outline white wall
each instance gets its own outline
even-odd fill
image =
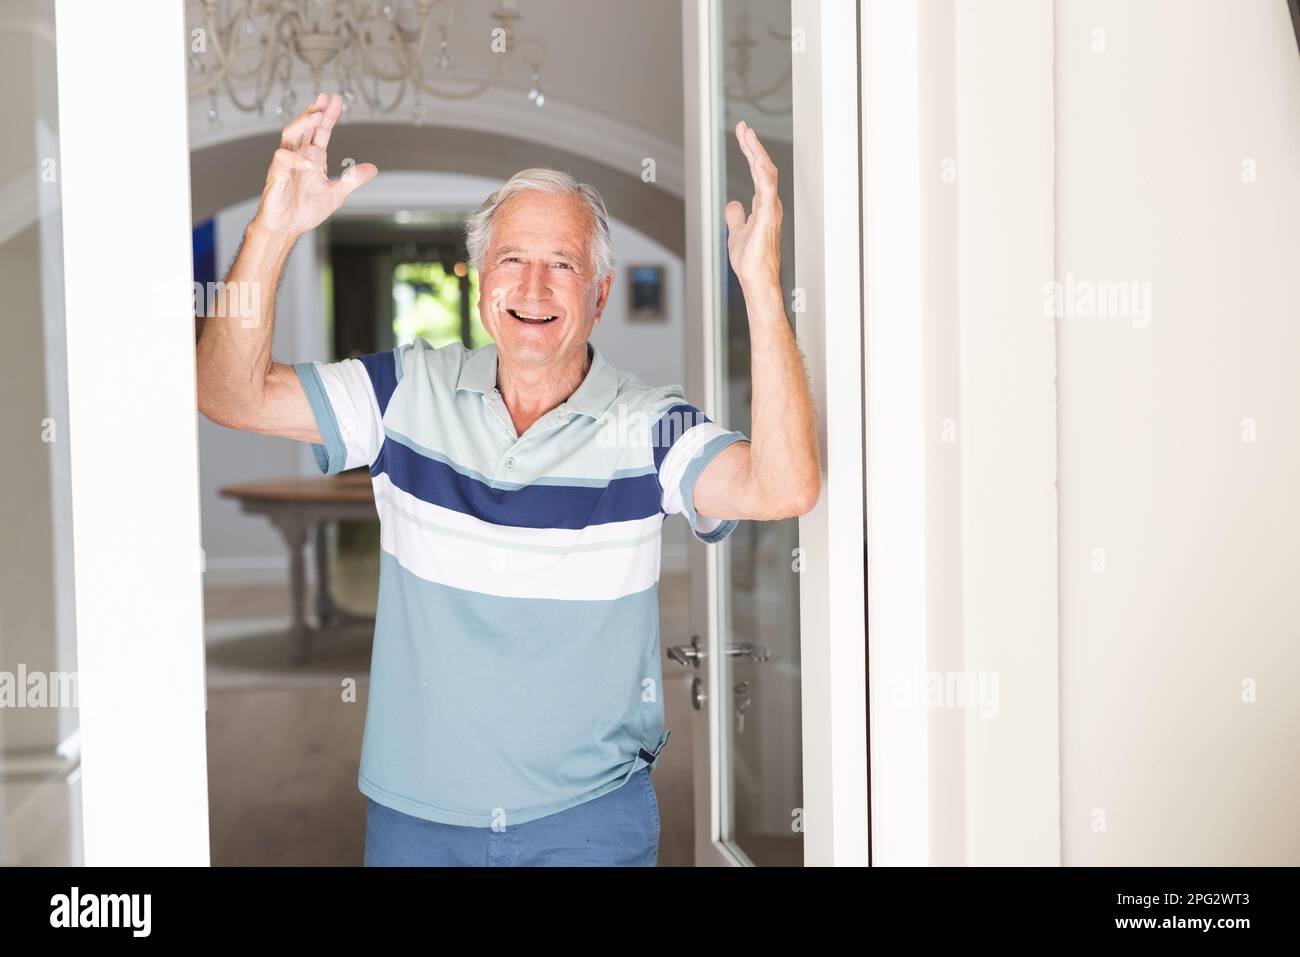
[[[870,637],[872,652],[888,643],[898,674],[872,675],[872,735],[891,733],[896,750],[910,739],[920,713],[926,761],[908,775],[897,771],[887,781],[872,767],[872,802],[921,808],[919,831],[900,845],[881,832],[872,841],[876,863],[1051,865],[1060,861],[1056,556],[1056,431],[1053,324],[1041,315],[1041,288],[1053,271],[1052,11],[1049,0],[1020,4],[989,4],[979,0],[921,0],[913,23],[893,22],[897,34],[917,30],[918,58],[911,76],[867,89],[867,139],[873,139],[870,116],[903,99],[902,82],[917,89],[919,212],[919,254],[924,458],[914,482],[924,487],[924,558],[921,627],[878,629]],[[884,428],[918,428],[876,403]],[[891,192],[898,171],[877,188]],[[868,274],[881,258],[868,252]],[[889,367],[894,359],[878,355],[874,362]],[[896,236],[910,219],[904,212]]]
[[[1254,865],[1300,862],[1300,772],[1299,576],[1300,347],[1300,54],[1284,2],[1205,0],[1035,0],[1014,6],[970,0],[921,0],[919,31],[926,419],[927,665],[937,673],[998,674],[997,718],[981,719],[975,708],[928,708],[929,779],[915,786],[930,808],[928,858],[935,863]],[[1054,283],[1139,283],[1150,292],[1150,310],[1104,319],[1044,312],[1045,291]]]
[[[1066,864],[1260,865],[1300,863],[1300,641],[1300,496],[1300,103],[1300,56],[1284,2],[1206,0],[1057,3],[1058,279],[1149,282],[1150,318],[1059,320],[1062,842]],[[1242,701],[1245,681],[1256,682],[1256,701]]]
[[[227,584],[287,581],[288,556],[281,537],[264,518],[242,515],[236,502],[218,496],[218,489],[229,484],[290,476],[315,477],[320,474],[305,444],[224,429],[200,417],[199,431],[203,528],[208,584]],[[685,383],[683,266],[680,259],[627,224],[612,219],[611,232],[618,265],[662,265],[665,269],[668,317],[664,323],[631,322],[628,318],[628,287],[625,275],[617,274],[605,315],[591,339],[615,367],[629,371],[651,384]],[[293,250],[278,297],[273,354],[278,361],[330,360],[319,274],[320,255],[315,244],[305,239]],[[479,177],[408,172],[387,172],[351,198],[347,215],[384,216],[401,209],[466,212],[475,208],[500,182]],[[244,227],[257,208],[255,198],[225,209],[216,218],[217,272],[222,275],[236,253]],[[665,568],[684,567],[687,531],[683,522],[673,519],[665,527],[663,562]]]

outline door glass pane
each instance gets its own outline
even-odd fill
[[[5,22],[0,27],[0,71],[5,76],[4,135],[0,139],[0,281],[5,348],[0,353],[0,431],[9,447],[0,488],[0,701],[0,865],[80,865],[82,856],[73,584],[70,474],[60,198],[54,0],[16,0],[5,5]]]
[[[798,519],[776,522],[743,522],[723,545],[721,587],[723,699],[721,764],[722,836],[755,865],[801,865],[803,860],[799,605],[797,564]],[[794,284],[792,115],[791,108],[791,0],[723,0],[715,61],[723,71],[714,83],[722,98],[714,114],[719,119],[720,155],[725,158],[718,177],[725,195],[714,198],[717,210],[733,198],[749,209],[754,189],[749,167],[734,137],[735,124],[742,119],[755,129],[779,170],[783,216],[782,282],[788,310]],[[717,243],[727,279],[720,291],[720,377],[724,426],[751,434],[751,380],[748,321],[741,289],[727,259],[725,228]]]

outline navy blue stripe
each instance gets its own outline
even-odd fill
[[[427,457],[391,439],[386,439],[370,472],[374,476],[386,473],[395,486],[423,501],[478,518],[493,524],[516,527],[579,529],[593,525],[640,519],[661,513],[661,490],[655,473],[612,479],[602,487],[534,484],[511,490],[491,488],[488,484],[458,472],[445,463]]]
[[[396,355],[396,349],[384,352],[364,355],[358,357],[365,367],[371,381],[381,414],[385,414],[388,403],[397,385],[396,361],[401,361]]]
[[[668,409],[656,422],[652,428],[651,435],[656,473],[660,470],[663,460],[677,440],[687,431],[699,424],[713,421],[697,408],[688,404],[678,404]]]

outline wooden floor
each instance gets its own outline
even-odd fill
[[[206,588],[205,613],[208,625],[208,749],[212,860],[214,865],[286,865],[359,866],[364,856],[365,797],[356,789],[366,701],[364,634],[348,633],[322,662],[303,675],[288,664],[288,643],[276,630],[287,616],[288,590],[276,586]],[[664,659],[666,721],[672,735],[652,776],[662,809],[660,866],[690,866],[693,855],[693,805],[690,713],[686,670]],[[686,584],[684,575],[665,576],[661,584],[661,636],[665,644],[686,640]],[[360,671],[355,702],[341,701],[340,677]]]

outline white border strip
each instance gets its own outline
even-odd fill
[[[929,792],[927,718],[924,708],[895,707],[892,692],[896,681],[912,682],[926,671],[927,631],[925,416],[921,251],[919,49],[917,0],[863,0],[862,45],[863,188],[866,221],[867,489],[871,765],[872,863],[882,865],[924,865],[929,863]]]
[[[797,240],[796,283],[806,294],[807,309],[795,315],[798,338],[806,355],[819,424],[824,478],[821,500],[813,511],[800,518],[800,547],[805,560],[800,580],[804,841],[805,865],[866,865],[868,861],[868,790],[866,628],[864,609],[862,369],[861,225],[858,213],[859,147],[857,3],[823,3],[818,0],[794,0],[792,28],[805,31],[806,51],[793,54],[795,236]]]
[[[720,211],[713,208],[719,192],[718,142],[713,121],[718,92],[714,75],[712,42],[719,23],[717,0],[683,0],[684,127],[686,239],[687,390],[716,422],[719,405],[719,331],[718,316]],[[704,661],[689,677],[702,683],[705,711],[692,717],[695,818],[695,866],[735,866],[742,863],[721,840],[721,733],[718,709],[721,670],[716,655],[722,624],[718,621],[721,565],[719,547],[706,546],[692,536],[688,543],[691,634],[699,636],[705,651]],[[690,636],[665,636],[664,643],[687,644]]]

